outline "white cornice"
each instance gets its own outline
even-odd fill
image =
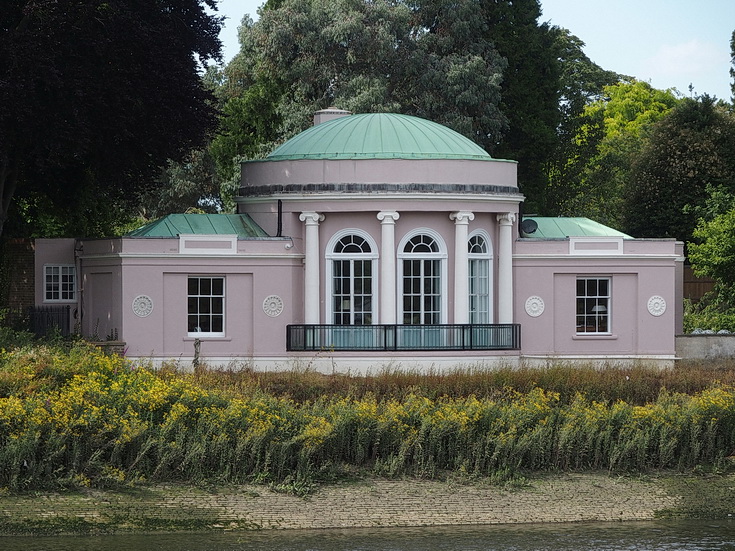
[[[666,259],[677,260],[682,260],[682,256],[675,254],[632,254],[610,255],[581,255],[559,254],[550,255],[546,254],[513,254],[513,260],[563,260],[567,261],[571,259],[580,260],[619,260],[623,259],[628,260],[634,259],[639,260],[662,260]]]
[[[168,260],[177,259],[201,259],[205,258],[228,259],[303,259],[305,255],[300,253],[284,254],[250,254],[246,253],[236,254],[180,254],[176,252],[169,253],[108,253],[97,255],[91,254],[78,257],[83,260],[110,259],[132,259],[136,258],[145,259],[164,259]]]

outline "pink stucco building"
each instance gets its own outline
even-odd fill
[[[320,369],[362,372],[388,365],[407,368],[515,364],[552,359],[614,362],[644,360],[667,364],[675,359],[675,334],[681,330],[682,244],[671,240],[637,240],[586,219],[519,218],[523,197],[517,188],[516,162],[494,159],[468,139],[434,122],[397,114],[354,114],[328,109],[315,115],[315,126],[286,142],[263,160],[243,162],[237,215],[172,215],[119,238],[96,240],[36,240],[37,304],[71,304],[74,321],[83,335],[124,340],[130,357],[191,362],[198,348],[201,359],[215,365],[238,361],[266,369],[286,369],[299,365]]]

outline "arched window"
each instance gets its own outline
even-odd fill
[[[331,323],[337,325],[366,325],[374,323],[374,260],[378,255],[367,237],[354,232],[342,233],[331,240],[327,254],[327,261],[330,269],[329,280],[331,284],[330,294],[331,298]]]
[[[424,230],[403,240],[398,252],[401,259],[402,323],[408,325],[431,324],[439,324],[444,322],[446,306],[446,292],[444,288],[446,279],[446,253],[440,237],[432,232]]]
[[[482,233],[478,232],[471,235],[468,240],[468,250],[469,300],[469,308],[470,324],[483,324],[492,323],[491,282],[491,265],[492,253],[489,238]]]

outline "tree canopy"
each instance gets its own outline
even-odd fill
[[[215,141],[218,166],[227,165],[225,157],[235,152],[240,155],[257,156],[276,142],[289,138],[309,125],[314,111],[333,106],[357,112],[400,112],[430,119],[449,126],[491,150],[500,139],[507,122],[500,110],[502,72],[507,63],[497,52],[487,34],[487,22],[479,15],[483,5],[482,0],[461,0],[452,4],[431,0],[419,3],[342,0],[285,0],[266,4],[257,23],[245,20],[240,28],[241,51],[225,69],[220,95],[224,99],[223,138]]]
[[[581,51],[583,43],[566,31],[539,22],[541,13],[539,0],[506,1],[462,0],[450,4],[437,0],[406,2],[343,0],[271,0],[265,5],[256,24],[247,17],[240,28],[241,51],[224,70],[218,94],[223,103],[220,133],[213,143],[213,154],[223,177],[232,178],[232,158],[238,155],[250,158],[261,156],[277,143],[308,127],[314,110],[335,106],[357,112],[400,112],[427,118],[448,126],[469,137],[494,156],[519,160],[519,182],[533,210],[548,213],[544,170],[557,150],[563,117],[580,110],[589,99],[598,97],[604,85],[616,82],[620,76],[595,66]]]
[[[575,131],[574,136],[566,136],[569,156],[561,156],[557,174],[550,172],[550,178],[564,178],[553,182],[557,192],[562,194],[557,215],[587,216],[607,225],[622,229],[623,219],[623,199],[630,175],[631,165],[643,147],[647,133],[654,123],[666,115],[679,101],[672,91],[663,91],[652,88],[649,84],[634,80],[630,80],[603,87],[601,96],[594,101],[583,106],[582,111],[564,124]]]
[[[735,117],[725,106],[708,96],[698,98],[685,98],[667,115],[654,125],[644,148],[635,160],[625,194],[624,230],[637,237],[671,237],[686,241],[692,241],[693,231],[697,224],[697,207],[703,207],[713,192],[718,191],[735,196]]]
[[[150,183],[167,159],[181,159],[190,150],[202,145],[217,119],[211,95],[202,85],[200,64],[220,57],[219,31],[222,19],[207,12],[205,8],[216,9],[216,0],[162,0],[154,2],[126,0],[59,2],[48,0],[7,0],[0,12],[0,133],[0,234],[4,226],[14,197],[25,198],[40,197],[63,210],[78,202],[81,189],[94,189],[114,202],[132,198],[136,190]],[[78,207],[76,215],[85,215]]]

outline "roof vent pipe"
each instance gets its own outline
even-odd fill
[[[328,107],[330,108],[319,110],[314,113],[314,126],[318,125],[325,122],[338,118],[351,115],[352,112],[334,107]]]

